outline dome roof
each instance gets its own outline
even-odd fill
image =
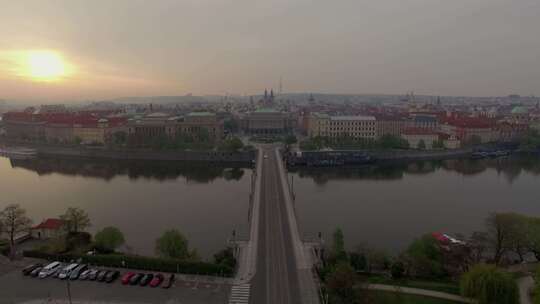
[[[523,106],[517,106],[513,108],[511,112],[513,114],[528,114],[528,112],[529,112],[527,108]]]

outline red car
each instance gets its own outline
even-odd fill
[[[164,276],[161,274],[156,274],[152,280],[149,285],[152,287],[156,287],[160,285],[163,281],[164,280]]]
[[[127,273],[123,275],[121,281],[123,285],[125,285],[129,284],[130,280],[135,274],[134,272],[127,272]]]

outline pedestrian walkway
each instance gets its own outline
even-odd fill
[[[441,292],[423,289],[414,288],[398,286],[393,285],[375,284],[368,284],[366,289],[373,290],[402,293],[409,294],[431,297],[436,298],[464,303],[476,303],[476,301],[472,299],[467,298],[452,294]]]
[[[245,304],[249,303],[250,289],[250,284],[243,284],[239,285],[233,285],[229,299],[229,304]]]

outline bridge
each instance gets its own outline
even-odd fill
[[[250,227],[249,240],[240,245],[239,262],[239,269],[229,299],[229,303],[286,304],[290,303],[319,304],[319,299],[312,269],[312,248],[308,245],[304,245],[300,237],[294,208],[284,166],[277,148],[271,144],[259,147],[250,214]]]

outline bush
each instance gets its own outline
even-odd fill
[[[402,278],[403,278],[405,270],[404,264],[402,262],[398,261],[396,262],[394,262],[391,266],[391,275],[393,279],[398,280]]]
[[[81,259],[83,264],[84,263],[106,267],[113,267],[138,269],[150,271],[156,271],[176,273],[206,275],[218,275],[230,277],[233,275],[233,269],[226,265],[203,262],[194,262],[171,259],[165,259],[141,256],[123,255],[99,255],[51,254],[39,251],[24,251],[23,256],[28,257],[37,258],[49,260],[68,261]]]
[[[460,289],[463,296],[472,298],[477,300],[479,304],[515,304],[519,303],[519,292],[517,284],[514,277],[509,273],[499,270],[496,266],[490,265],[484,265],[480,264],[475,266],[468,272],[463,275],[460,282]]]

